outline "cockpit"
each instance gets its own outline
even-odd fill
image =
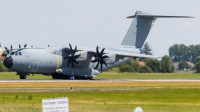
[[[12,52],[8,55],[16,55],[17,57],[17,55],[21,56],[23,54],[20,52]]]

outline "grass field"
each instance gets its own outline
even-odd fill
[[[174,111],[179,112],[200,112],[200,82],[95,82],[88,81],[86,82],[68,82],[66,79],[66,82],[0,82],[0,112],[41,112],[41,103],[43,98],[62,97],[68,97],[69,99],[70,112],[133,112],[135,108],[139,106],[143,108],[144,112],[170,112]],[[142,79],[150,77],[149,75],[154,76],[154,78],[169,78],[162,75],[167,75],[171,78],[177,77],[192,79],[199,78],[199,74],[195,74],[189,73],[191,74],[135,74],[137,78]],[[98,78],[107,78],[108,76],[111,78],[117,77],[118,78],[123,78],[121,75],[125,76],[125,79],[129,77],[134,78],[133,74],[100,74]],[[9,78],[13,78],[16,75],[12,74],[0,74],[0,78],[4,79],[8,79],[8,77],[4,77],[4,75],[9,75]],[[33,77],[42,78],[49,78],[48,76],[34,75],[29,78],[37,79]],[[74,88],[72,91],[68,90],[69,86],[71,86]]]
[[[134,79],[200,79],[200,74],[189,72],[170,73],[110,73],[106,72],[108,73],[102,73],[98,75],[96,75],[98,76],[93,78],[96,79],[116,79],[125,78],[129,79],[127,78]],[[19,76],[14,73],[15,72],[11,73],[1,73],[0,71],[0,79],[19,79]],[[34,74],[36,75],[31,76],[33,75],[27,76],[27,79],[52,79],[52,77],[50,76],[44,76],[40,74]]]

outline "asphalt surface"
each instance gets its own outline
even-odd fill
[[[200,79],[101,79],[85,80],[57,80],[53,79],[55,80],[51,79],[0,79],[0,82],[200,82]]]

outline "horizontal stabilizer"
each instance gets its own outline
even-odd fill
[[[160,15],[137,15],[138,17],[143,18],[193,18],[195,17],[185,16],[166,16],[162,15],[164,16]],[[128,18],[135,18],[135,15],[131,16],[126,17]]]

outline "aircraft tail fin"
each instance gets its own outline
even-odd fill
[[[153,25],[157,18],[192,18],[194,17],[184,16],[169,16],[155,15],[151,15],[147,13],[140,11],[136,11],[135,15],[127,17],[128,18],[134,18],[134,19],[121,44],[123,46],[135,46],[137,48],[142,48],[143,45]]]

